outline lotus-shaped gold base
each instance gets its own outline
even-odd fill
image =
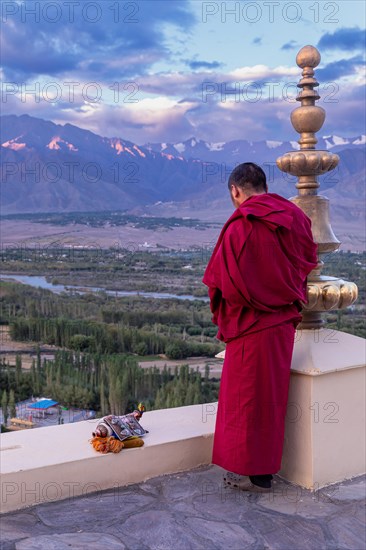
[[[321,276],[318,281],[309,281],[307,293],[308,299],[308,304],[304,305],[304,311],[309,311],[313,310],[320,311],[329,311],[335,309],[343,309],[351,305],[356,301],[358,294],[358,289],[356,283],[345,281],[341,279],[333,277]]]
[[[338,164],[339,160],[339,156],[328,151],[322,150],[303,150],[301,151],[294,151],[285,153],[282,157],[278,158],[276,162],[279,169],[292,175],[297,176],[308,176],[321,175],[335,168]]]
[[[316,280],[308,281],[307,293],[308,303],[304,304],[302,312],[303,318],[299,328],[303,329],[314,328],[319,328],[325,324],[322,314],[323,312],[344,309],[351,305],[357,300],[358,294],[358,289],[356,283],[333,277],[321,276]]]

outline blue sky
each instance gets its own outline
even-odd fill
[[[363,0],[322,1],[267,1],[135,0],[63,1],[3,0],[1,6],[3,23],[1,65],[2,95],[2,114],[28,114],[62,123],[71,123],[109,137],[116,136],[139,143],[181,141],[193,136],[213,143],[239,139],[257,140],[266,139],[297,139],[289,119],[291,110],[297,106],[295,84],[301,75],[295,61],[298,50],[307,43],[317,46],[323,58],[316,75],[320,84],[321,105],[327,110],[327,117],[320,135],[336,134],[350,138],[364,133],[365,76],[364,69],[365,35],[365,9]]]

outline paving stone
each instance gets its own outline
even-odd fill
[[[139,490],[140,490],[145,493],[149,494],[155,497],[158,497],[161,493],[161,483],[157,484],[156,483],[154,484],[148,481],[149,482],[145,482],[138,485]]]
[[[187,472],[187,475],[194,477],[195,480],[198,480],[202,478],[213,479],[221,479],[226,470],[218,466],[212,464],[208,466],[204,466],[194,469]]]
[[[366,540],[365,523],[353,517],[338,516],[329,522],[329,529],[337,543],[337,548],[344,548],[348,550],[362,550],[366,548]]]
[[[219,485],[223,482],[223,476],[226,470],[215,465],[203,467],[193,470],[186,472],[190,479],[193,479],[196,484],[200,485],[204,482],[211,482],[215,483]]]
[[[187,517],[186,520],[187,528],[192,530],[198,535],[205,538],[207,542],[206,547],[208,549],[214,548],[223,549],[241,550],[250,546],[257,540],[242,527],[234,523],[212,521],[208,521],[202,518]]]
[[[45,534],[51,531],[41,522],[36,515],[30,512],[20,512],[16,513],[12,512],[12,513],[1,516],[0,521],[0,540],[2,544],[8,542],[18,540],[29,536],[30,534],[35,535]]]
[[[127,548],[131,550],[221,550],[225,548],[237,550],[365,550],[364,529],[365,509],[362,500],[364,496],[365,478],[352,480],[312,493],[293,486],[275,477],[274,494],[254,494],[224,487],[222,480],[223,470],[215,466],[206,466],[187,472],[155,478],[143,483],[59,502],[51,502],[2,516],[2,533],[1,550],[62,550],[66,549]]]
[[[145,533],[143,537],[138,538],[134,538],[129,534],[121,533],[120,525],[116,526],[117,525],[113,525],[108,528],[108,533],[115,536],[124,543],[129,550],[151,550],[147,543],[149,537],[149,533]],[[104,548],[100,550],[109,550]]]
[[[176,517],[187,516],[194,516],[198,515],[193,501],[189,500],[177,500],[169,502],[168,510]]]
[[[108,550],[122,550],[126,548],[124,544],[115,537],[107,534],[93,533],[62,533],[64,534],[47,535],[28,538],[19,542],[15,546],[16,550],[86,550],[99,550],[102,548],[108,548]]]
[[[366,524],[366,502],[358,502],[353,504],[351,507],[350,513],[349,515],[354,518],[357,519],[365,524]]]
[[[194,477],[192,480],[191,472],[183,472],[183,473],[171,475],[161,476],[152,480],[142,483],[137,486],[142,493],[146,493],[155,497],[165,499],[171,502],[190,500],[195,496],[200,494],[200,487]]]
[[[121,526],[121,538],[131,549],[133,541],[137,545],[133,547],[138,549],[140,540],[151,550],[209,550],[203,537],[197,535],[178,523],[172,514],[165,510],[149,510],[149,511],[138,513],[128,518]]]
[[[333,501],[362,500],[366,498],[366,479],[358,482],[353,483],[351,482],[346,485],[338,485],[328,488],[323,488],[319,492]]]
[[[314,518],[330,516],[339,512],[339,504],[330,502],[323,498],[321,494],[312,492],[295,486],[282,483],[274,483],[271,492],[259,495],[257,505],[265,509],[274,511],[279,513],[291,515],[298,515],[307,518]]]
[[[207,519],[212,519],[232,521],[234,517],[239,521],[249,514],[254,512],[259,495],[235,489],[225,487],[223,483],[219,484],[208,482],[201,488],[202,493],[193,500],[194,507],[198,515]]]
[[[263,516],[259,517],[257,523],[257,529],[266,549],[271,550],[324,550],[329,548],[329,544],[321,527],[318,523],[312,520],[303,520],[296,517],[286,518],[278,514],[272,518],[273,522],[273,527],[268,531],[264,529],[261,521]]]
[[[121,511],[128,514],[151,504],[155,502],[157,498],[152,495],[147,495],[139,490],[138,485],[134,486],[116,488],[113,492],[108,495],[101,494],[98,505],[102,508],[106,506],[118,506]]]
[[[187,499],[192,500],[193,497],[201,494],[201,489],[200,484],[196,482],[192,483],[192,478],[189,476],[180,475],[182,476],[171,476],[162,483],[162,494],[164,498],[170,502],[172,501],[183,500]]]
[[[105,532],[106,527],[116,522],[120,521],[122,517],[127,517],[144,507],[154,503],[154,498],[151,496],[131,491],[130,488],[126,489],[117,488],[115,491],[111,492],[97,494],[86,497],[69,499],[65,501],[50,503],[37,507],[37,513],[42,522],[48,526],[64,530],[66,527],[69,531],[82,529],[83,531],[101,529]]]

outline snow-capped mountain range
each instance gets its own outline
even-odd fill
[[[107,138],[69,124],[62,125],[25,115],[19,116],[7,115],[0,118],[1,126],[2,179],[1,184],[2,214],[25,212],[119,210],[144,209],[149,212],[154,204],[160,203],[159,215],[163,214],[164,203],[189,204],[193,211],[199,203],[201,209],[227,197],[227,177],[233,167],[241,162],[249,161],[258,162],[267,172],[268,164],[272,164],[270,190],[288,197],[295,193],[294,185],[275,166],[276,159],[285,152],[299,148],[297,141],[266,140],[254,142],[243,140],[226,142],[210,143],[192,138],[182,142],[139,145],[119,137]],[[325,136],[319,139],[317,149],[329,149],[341,156],[340,168],[322,178],[322,189],[326,190],[336,205],[338,200],[341,207],[340,215],[359,216],[357,206],[364,195],[364,158],[366,135],[347,138],[336,136]],[[352,200],[352,215],[349,210]]]
[[[297,141],[289,141],[267,140],[254,142],[245,140],[240,140],[225,142],[209,143],[193,137],[185,141],[177,143],[148,143],[144,145],[146,149],[157,152],[162,152],[187,159],[197,159],[210,162],[221,162],[232,163],[233,166],[248,159],[251,161],[260,163],[274,161],[281,155],[288,151],[301,149]],[[346,148],[350,149],[361,146],[366,144],[366,135],[363,135],[351,138],[345,138],[333,135],[328,136],[318,137],[317,149],[336,151],[337,152]]]

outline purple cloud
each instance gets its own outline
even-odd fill
[[[196,61],[191,61],[187,64],[192,70],[201,69],[216,69],[222,66],[222,63],[215,61],[211,62],[195,60]]]
[[[79,79],[103,78],[115,79],[144,72],[157,60],[169,57],[170,52],[165,42],[164,24],[170,24],[187,31],[195,22],[195,17],[190,11],[189,0],[182,0],[178,3],[157,0],[144,2],[137,1],[126,3],[92,2],[85,4],[81,2],[51,2],[47,4],[54,9],[43,10],[43,2],[28,0],[24,4],[13,2],[5,3],[13,8],[11,12],[7,7],[2,28],[2,63],[7,79],[18,80],[38,75],[58,76],[77,72]],[[76,5],[70,13],[71,4]],[[100,8],[92,10],[93,5]],[[88,4],[90,10],[84,10]],[[34,10],[34,16],[29,13]],[[27,47],[20,47],[21,43]]]
[[[358,67],[362,67],[364,65],[364,61],[361,55],[353,57],[349,59],[343,59],[327,64],[323,69],[318,69],[316,74],[319,79],[323,81],[330,81],[339,79],[339,78],[355,74]]]
[[[366,40],[365,31],[357,27],[351,28],[342,28],[338,29],[333,33],[327,33],[322,36],[318,43],[317,47],[322,50],[329,50],[340,49],[350,51],[359,50],[364,50]]]
[[[294,40],[290,40],[290,41],[282,45],[281,50],[291,50],[296,48],[299,47],[297,42]]]

